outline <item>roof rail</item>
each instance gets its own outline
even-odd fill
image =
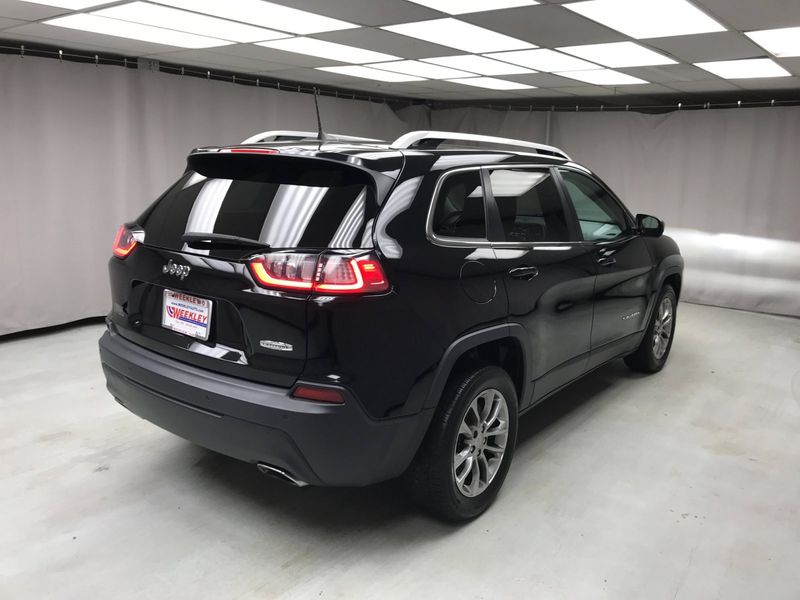
[[[259,133],[244,140],[241,144],[250,144],[289,141],[310,140],[318,140],[318,132],[283,130],[272,130]],[[385,143],[385,141],[375,139],[344,135],[325,133],[326,141],[339,142]]]
[[[522,140],[474,134],[439,131],[414,131],[403,135],[390,145],[394,148],[407,149],[416,148],[425,149],[436,148],[443,143],[456,141],[475,142],[492,145],[517,147],[532,150],[539,154],[551,155],[571,160],[565,152],[556,147]]]

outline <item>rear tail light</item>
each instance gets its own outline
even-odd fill
[[[123,259],[127,257],[134,249],[138,243],[133,231],[124,225],[119,228],[115,238],[112,250],[114,255]]]
[[[256,281],[264,287],[277,289],[314,292],[328,294],[360,294],[386,292],[389,288],[389,283],[380,264],[374,255],[323,254],[319,257],[315,254],[289,253],[272,253],[254,257],[249,263],[249,268]]]

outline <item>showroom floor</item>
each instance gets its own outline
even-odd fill
[[[632,376],[620,361],[599,370],[524,417],[515,461],[498,501],[485,516],[463,527],[448,526],[421,515],[403,501],[392,483],[365,489],[295,489],[257,474],[255,468],[213,454],[162,431],[123,410],[105,392],[95,344],[103,326],[87,325],[0,343],[0,557],[0,597],[5,598],[497,598],[797,599],[800,577],[800,320],[681,304],[677,338],[667,370],[653,377]]]

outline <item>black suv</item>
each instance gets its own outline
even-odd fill
[[[124,407],[163,428],[210,449],[258,465],[259,470],[298,485],[361,486],[401,476],[414,499],[437,515],[456,520],[474,518],[489,506],[503,482],[513,457],[519,415],[587,372],[620,356],[634,369],[652,373],[662,368],[670,351],[684,264],[676,244],[663,234],[663,223],[652,216],[633,216],[597,177],[556,148],[517,140],[443,132],[412,132],[391,143],[341,136],[315,137],[303,132],[265,132],[237,146],[196,149],[189,155],[186,173],[137,219],[119,228],[109,266],[113,304],[99,348],[109,391]]]

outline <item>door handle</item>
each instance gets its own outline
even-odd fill
[[[516,279],[530,280],[537,276],[539,272],[538,268],[534,266],[521,266],[512,269],[508,271],[509,276]]]
[[[597,263],[602,266],[611,266],[615,264],[616,263],[616,259],[610,256],[603,256],[597,259]]]

